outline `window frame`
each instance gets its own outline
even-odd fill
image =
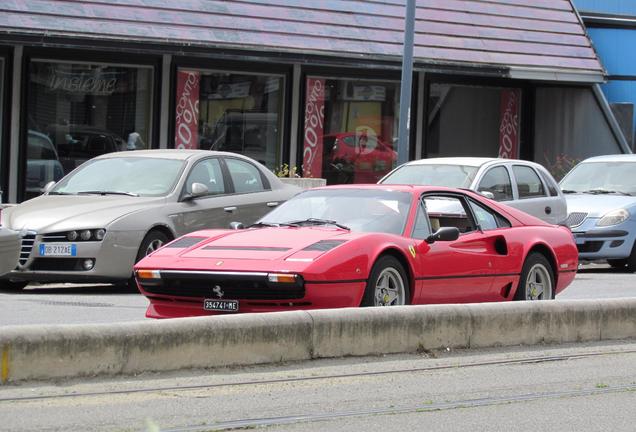
[[[513,163],[510,167],[515,182],[515,186],[517,194],[518,200],[523,200],[543,198],[548,198],[551,196],[548,191],[548,189],[545,184],[541,176],[534,167],[525,164]],[[540,184],[543,189],[543,195],[521,196],[519,189],[519,183],[517,180],[517,176],[515,172],[515,167],[526,168],[535,174]]]

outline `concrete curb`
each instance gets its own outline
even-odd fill
[[[40,326],[8,326],[0,330],[0,382],[5,384],[25,380],[54,379],[103,375],[132,374],[143,372],[283,362],[319,358],[413,352],[423,350],[560,343],[636,338],[636,298],[623,299],[413,306],[382,308],[341,309],[176,319],[172,320],[112,324]]]

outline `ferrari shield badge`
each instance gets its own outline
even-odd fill
[[[409,251],[413,258],[417,257],[416,256],[416,250],[414,246],[413,245],[409,245],[408,250],[409,248]]]

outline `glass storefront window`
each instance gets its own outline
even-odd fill
[[[3,158],[2,160],[3,153],[2,149],[6,146],[3,140],[5,136],[3,123],[4,113],[3,114],[4,100],[4,59],[0,57],[0,167],[2,166]],[[0,171],[0,203],[3,203],[8,198],[4,196],[3,186],[7,180],[5,172]]]
[[[427,157],[472,156],[519,158],[519,149],[521,110],[521,89],[447,84],[431,84],[428,108],[428,114],[425,118],[425,129],[427,133],[425,153]]]
[[[256,160],[273,169],[280,164],[280,152],[282,141],[281,126],[284,95],[284,77],[276,75],[247,74],[226,72],[185,69],[179,68],[177,72],[175,126],[175,148],[184,149],[201,149],[227,151],[243,154]]]
[[[307,77],[306,84],[303,144],[303,164],[302,169],[304,177],[326,178],[329,184],[356,183],[375,183],[395,166],[397,159],[396,147],[399,124],[399,83],[379,81]]]
[[[101,154],[117,151],[150,148],[153,67],[113,65],[67,62],[34,59],[29,62],[27,79],[28,83],[26,115],[27,120],[26,143],[27,165],[25,188],[25,198],[30,198],[39,194],[46,183],[57,180],[85,161]]]

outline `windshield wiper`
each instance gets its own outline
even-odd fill
[[[331,220],[315,218],[309,218],[307,219],[287,222],[285,225],[294,226],[298,226],[306,224],[311,225],[333,225],[339,228],[350,231],[350,228],[344,225],[340,224],[336,220]]]
[[[562,193],[566,194],[570,194],[579,193],[579,191],[565,189],[561,191],[563,192]]]
[[[76,193],[79,194],[86,194],[105,195],[123,195],[137,197],[140,195],[131,192],[117,191],[93,190],[95,191],[81,191]]]
[[[256,222],[246,227],[248,228],[267,227],[278,227],[281,225],[277,223],[261,222]]]
[[[590,190],[585,191],[582,193],[593,194],[618,194],[626,196],[631,196],[631,194],[624,192],[611,190],[599,189],[592,189]]]
[[[62,192],[52,191],[47,193],[49,194],[47,195],[75,195],[74,193],[66,192]]]

